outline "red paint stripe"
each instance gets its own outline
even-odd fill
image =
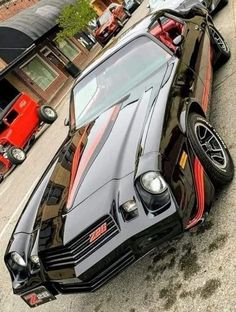
[[[78,145],[75,152],[73,159],[71,171],[70,181],[69,186],[69,194],[71,193],[72,187],[73,186],[77,171],[77,170],[79,163],[81,155],[81,149],[82,143],[84,139],[84,138],[87,134],[87,131],[89,126],[87,126],[84,131],[78,143]]]
[[[201,219],[204,213],[205,207],[205,197],[204,178],[204,171],[203,167],[198,159],[199,158],[195,158],[194,165],[194,176],[196,189],[197,197],[197,212],[193,219],[189,221],[189,222],[186,228],[188,229],[196,225]]]
[[[202,105],[204,112],[206,112],[208,107],[210,91],[211,87],[212,73],[211,51],[211,47],[208,52],[208,65],[204,82],[204,91],[202,97]]]
[[[91,144],[84,155],[79,164],[79,167],[77,166],[78,169],[71,185],[70,185],[68,198],[67,203],[67,208],[68,210],[72,206],[77,188],[84,171],[86,168],[90,160],[102,138],[109,124],[115,120],[117,116],[120,109],[120,106],[116,106],[111,109],[111,110],[110,114],[107,120],[99,131],[96,135],[93,142]]]

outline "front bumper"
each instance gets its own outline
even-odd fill
[[[132,226],[132,231],[137,233],[131,236],[130,233],[121,231],[109,241],[104,244],[83,261],[73,267],[69,267],[65,269],[47,271],[42,260],[41,268],[39,272],[31,276],[19,286],[19,281],[17,282],[18,286],[14,289],[14,293],[20,295],[26,302],[25,297],[32,293],[35,297],[35,291],[42,286],[52,295],[53,300],[55,295],[60,294],[91,292],[95,291],[106,283],[127,267],[138,260],[158,245],[170,239],[183,232],[181,217],[173,201],[165,213],[164,211],[162,218],[160,215],[155,217],[151,220],[145,215],[145,219],[140,216],[130,223],[139,220],[137,224]],[[139,222],[141,231],[138,232],[136,228]],[[59,279],[59,274],[62,277]]]
[[[53,285],[57,292],[65,294],[73,293],[94,292],[130,265],[134,263],[158,245],[174,237],[182,232],[182,225],[178,213],[176,213],[166,219],[160,224],[159,223],[147,229],[131,238],[116,248],[82,274],[75,279],[59,282],[53,282]]]

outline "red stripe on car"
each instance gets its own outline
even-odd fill
[[[196,225],[201,219],[204,213],[205,207],[205,196],[204,177],[204,171],[203,167],[200,162],[198,158],[195,158],[194,165],[194,176],[196,189],[197,199],[197,212],[195,216],[192,220],[190,220],[187,226],[187,230],[188,229]]]
[[[208,52],[208,65],[204,82],[204,90],[202,98],[202,105],[204,112],[206,112],[208,107],[210,92],[211,88],[212,72],[212,60],[211,47]]]
[[[93,142],[92,142],[90,146],[84,154],[80,162],[77,166],[77,172],[75,172],[75,176],[74,179],[71,179],[71,183],[69,189],[69,193],[67,203],[67,209],[70,209],[73,203],[78,184],[79,184],[81,178],[89,162],[97,147],[104,135],[107,128],[109,124],[115,120],[117,116],[120,109],[120,106],[114,106],[114,108],[112,108],[107,120],[99,131],[96,135]]]

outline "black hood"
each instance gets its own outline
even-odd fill
[[[135,171],[139,161],[139,156],[142,152],[140,143],[142,139],[143,132],[154,103],[159,104],[158,97],[168,64],[166,64],[155,74],[128,94],[122,102],[113,106],[91,122],[77,130],[68,140],[59,153],[39,208],[37,214],[35,227],[41,228],[39,245],[41,250],[66,243],[106,213],[108,214],[112,203],[120,192],[122,181],[129,181],[128,185],[133,190],[133,183]],[[72,233],[71,229],[75,229],[78,233]],[[75,221],[78,226],[73,226]]]

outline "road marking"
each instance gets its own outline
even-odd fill
[[[8,227],[11,223],[19,211],[26,202],[32,191],[35,187],[37,182],[36,180],[31,187],[23,198],[18,206],[6,224],[0,234],[0,240],[1,240],[4,234]]]

